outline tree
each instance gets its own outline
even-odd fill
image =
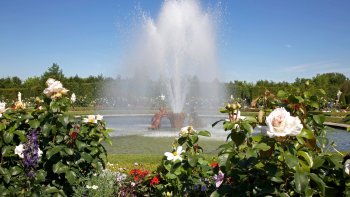
[[[47,71],[45,71],[41,77],[41,80],[45,82],[49,78],[53,78],[60,81],[64,81],[65,77],[63,74],[62,69],[60,69],[59,65],[55,63],[52,63],[54,64],[50,67],[49,67]]]

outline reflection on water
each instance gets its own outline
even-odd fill
[[[159,130],[149,130],[148,128],[150,125],[153,115],[141,114],[139,115],[122,115],[104,116],[104,119],[107,123],[108,128],[113,129],[110,136],[140,135],[144,136],[159,137],[171,137],[178,136],[179,130],[171,128],[170,122],[168,118],[163,118]],[[213,128],[212,129],[211,124],[218,120],[222,119],[222,117],[215,117],[201,116],[201,121],[206,125],[202,128],[194,128],[197,130],[207,130],[211,132],[212,136],[207,139],[221,140],[225,140],[228,133],[222,129],[222,124],[220,123]],[[346,151],[350,150],[350,132],[343,130],[339,129],[329,128],[328,135],[330,142],[334,141],[337,145],[337,149],[341,151]],[[260,129],[256,127],[255,132],[259,134]],[[186,120],[184,126],[186,126],[187,124]]]

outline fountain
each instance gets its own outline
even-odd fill
[[[150,77],[154,79],[160,76],[162,85],[164,84],[166,95],[170,110],[167,114],[173,128],[178,128],[182,126],[186,116],[184,112],[184,108],[190,89],[189,79],[194,76],[201,80],[208,81],[212,81],[218,78],[217,72],[216,49],[216,36],[214,20],[214,14],[202,9],[199,1],[193,0],[170,0],[164,1],[157,18],[153,19],[145,14],[142,15],[140,24],[134,34],[135,39],[125,60],[125,64],[134,74],[135,78],[140,79]],[[206,88],[206,94],[214,97],[217,91]],[[145,84],[142,81],[138,84]],[[164,114],[158,117],[162,118]]]

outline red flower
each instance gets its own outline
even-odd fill
[[[287,99],[283,99],[282,102],[288,104],[289,104],[289,100]]]
[[[73,141],[74,140],[77,138],[78,133],[75,131],[70,132],[69,134]]]
[[[214,161],[211,165],[212,168],[214,168],[218,167],[218,163]]]
[[[158,176],[156,176],[152,178],[150,182],[150,186],[152,186],[156,184],[160,184],[158,183],[160,182]]]

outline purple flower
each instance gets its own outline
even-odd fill
[[[224,179],[224,173],[222,173],[221,169],[218,173],[218,175],[214,175],[214,177],[213,177],[215,181],[216,186],[217,188],[220,187],[220,186],[222,183]]]
[[[29,170],[28,174],[26,174],[30,177],[34,177],[35,173],[33,171],[37,164],[39,160],[39,156],[40,158],[42,154],[42,152],[39,148],[38,139],[38,130],[36,129],[27,135],[27,140],[25,144],[24,143],[23,158],[23,163],[27,170]]]
[[[207,189],[206,185],[202,185],[201,188],[201,192],[203,192],[207,190]]]

